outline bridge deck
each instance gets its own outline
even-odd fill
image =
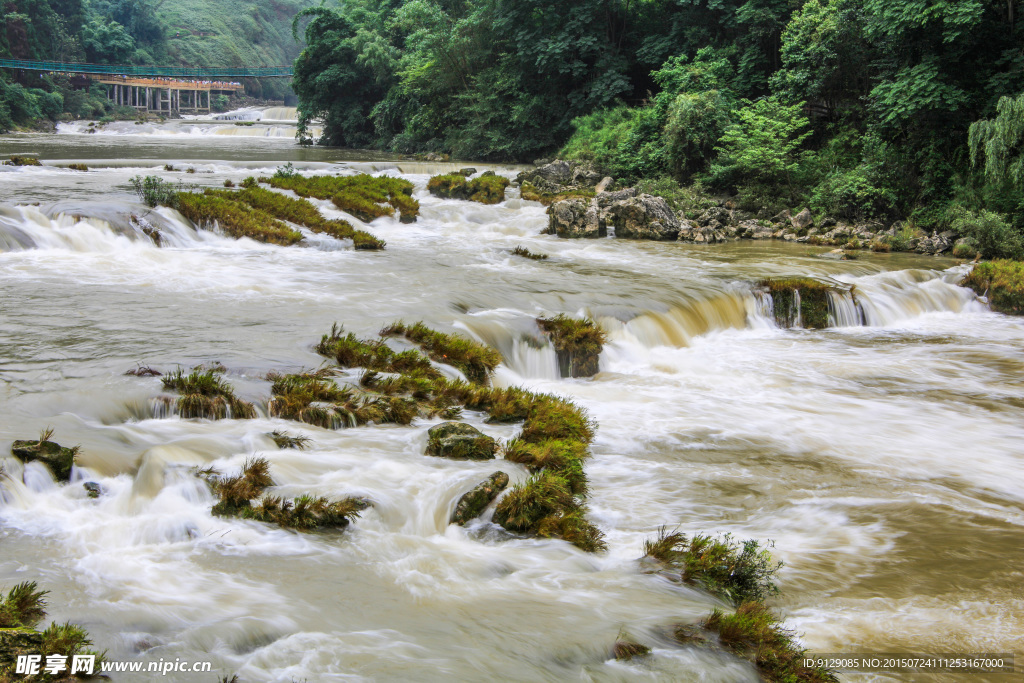
[[[107,85],[125,85],[178,90],[219,91],[244,91],[244,86],[239,83],[220,81],[147,78],[129,77],[113,77],[88,74],[89,78],[99,83]]]

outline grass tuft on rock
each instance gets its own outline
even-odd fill
[[[533,534],[542,537],[556,537],[561,538],[588,552],[593,552],[606,549],[603,533],[584,519],[582,501],[573,493],[571,483],[562,475],[552,470],[545,470],[521,484],[517,485],[498,503],[492,520],[511,531]]]
[[[287,246],[295,244],[303,240],[303,235],[267,213],[225,196],[223,191],[210,191],[206,193],[181,192],[177,194],[177,208],[180,213],[198,226],[210,228],[216,227],[229,236],[237,239],[247,237],[261,242]]]
[[[305,450],[312,442],[311,438],[304,436],[293,436],[281,430],[276,430],[268,434],[268,435],[280,449],[288,449]]]
[[[46,614],[46,596],[49,591],[39,590],[36,582],[23,582],[10,589],[0,602],[0,628],[33,628]]]
[[[612,653],[614,658],[621,661],[629,661],[636,657],[646,656],[651,653],[651,648],[640,643],[628,634],[620,632],[613,647]]]
[[[11,454],[24,463],[36,461],[43,463],[50,471],[57,482],[68,482],[78,454],[81,447],[64,447],[52,441],[53,429],[48,427],[41,432],[38,440],[16,440],[12,443]]]
[[[214,420],[225,419],[249,419],[257,417],[255,407],[250,403],[235,397],[233,388],[223,380],[218,369],[206,369],[200,366],[194,369],[187,375],[180,367],[175,373],[164,376],[161,381],[166,389],[176,391],[181,394],[176,403],[179,415],[184,418],[201,418]]]
[[[716,609],[701,625],[704,629],[718,634],[719,642],[728,649],[755,665],[763,681],[767,683],[836,683],[839,679],[828,669],[806,667],[803,663],[805,651],[796,642],[794,633],[782,627],[778,618],[760,601],[743,602],[732,615]]]
[[[826,329],[829,325],[829,293],[836,287],[811,278],[764,279],[757,285],[771,295],[775,320],[782,327],[786,328],[795,326],[799,322],[802,327],[809,329]]]
[[[89,168],[86,164],[80,163],[74,163],[67,166],[68,170],[73,170],[83,172],[88,172]]]
[[[972,289],[980,296],[987,296],[991,309],[997,312],[1013,315],[1024,315],[1024,263],[1017,261],[1001,260],[978,263],[960,284]]]
[[[607,334],[592,319],[575,319],[561,314],[553,318],[538,318],[537,322],[542,331],[548,336],[555,348],[559,363],[561,375],[565,377],[591,377],[599,373],[599,358],[604,345],[607,341]]]
[[[4,162],[4,165],[11,166],[42,166],[41,162],[37,159],[33,157],[17,155],[11,155],[8,160]]]
[[[532,252],[522,245],[518,245],[511,252],[513,255],[518,256],[532,260],[546,260],[550,257],[546,254],[541,254]]]
[[[520,189],[521,198],[528,201],[537,201],[546,206],[550,206],[559,201],[570,199],[585,199],[589,200],[595,196],[594,190],[585,190],[581,189],[558,193],[543,192],[528,182],[524,182]]]
[[[420,322],[409,326],[400,321],[383,328],[381,336],[401,336],[421,346],[431,359],[437,362],[454,366],[464,373],[472,383],[487,384],[493,371],[502,361],[501,355],[496,349],[456,335],[437,332]]]

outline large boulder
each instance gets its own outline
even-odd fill
[[[574,198],[555,202],[548,208],[549,220],[549,232],[563,238],[592,238],[605,237],[607,233],[605,217],[593,200]]]
[[[596,198],[598,205],[601,209],[606,209],[616,202],[622,201],[636,197],[638,194],[637,188],[625,188],[619,190],[601,193]]]
[[[703,226],[688,220],[681,220],[678,241],[686,243],[705,244],[714,244],[727,241],[726,233],[713,226]]]
[[[805,209],[791,218],[790,222],[793,228],[797,230],[802,230],[809,229],[814,223],[813,218],[809,209]]]
[[[700,226],[705,227],[710,226],[714,228],[720,228],[728,225],[731,221],[730,213],[727,209],[720,207],[710,207],[698,217],[696,222]]]
[[[426,455],[462,460],[486,460],[494,458],[497,450],[497,442],[491,437],[485,435],[473,426],[464,423],[450,422],[445,422],[431,428],[428,432],[428,445],[426,451]]]
[[[667,203],[663,198],[646,194],[642,194],[636,197],[613,203],[608,208],[609,219],[615,228],[615,236],[618,238],[668,241],[677,239],[680,229],[679,221]]]
[[[462,525],[480,516],[490,503],[508,486],[509,476],[505,472],[497,471],[487,479],[462,496],[458,502],[451,518],[450,523]]]
[[[12,446],[12,454],[24,463],[35,461],[41,462],[47,466],[57,481],[65,482],[69,481],[78,448],[65,448],[56,443],[46,440],[15,440]]]
[[[574,169],[570,163],[562,160],[557,160],[542,166],[522,172],[517,176],[516,181],[521,184],[529,183],[540,190],[548,192],[556,192],[561,191],[561,187],[568,185],[572,182]]]

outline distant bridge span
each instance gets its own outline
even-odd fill
[[[65,73],[141,77],[155,77],[189,79],[248,78],[293,77],[293,66],[237,67],[191,67],[169,66],[127,65],[102,65],[85,63],[0,59],[0,68],[6,68]]]

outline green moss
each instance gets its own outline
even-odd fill
[[[573,494],[570,484],[562,475],[546,469],[522,484],[516,486],[499,502],[494,514],[494,521],[512,531],[534,534],[543,537],[555,537],[562,538],[589,552],[603,550],[606,546],[603,540],[603,534],[594,526],[585,520],[581,501]]]
[[[607,340],[607,334],[591,319],[574,319],[561,314],[553,318],[540,318],[536,322],[551,340],[557,353],[561,375],[565,377],[592,377],[599,372],[599,359],[603,346]]]
[[[545,260],[549,258],[548,255],[535,253],[520,245],[514,248],[511,254],[532,260]]]
[[[178,414],[184,418],[202,418],[216,420],[229,418],[234,419],[250,419],[256,417],[256,411],[253,405],[236,397],[232,388],[225,382],[216,369],[204,369],[200,366],[187,375],[180,369],[174,373],[164,376],[161,381],[166,389],[178,391],[181,395],[177,401]]]
[[[353,176],[318,176],[304,177],[300,175],[263,179],[274,187],[291,190],[302,197],[313,197],[332,201],[339,209],[350,213],[366,223],[382,216],[392,216],[396,210],[400,212],[400,220],[405,223],[415,222],[419,212],[419,203],[410,196],[414,185],[405,180],[386,176],[376,177],[364,174]]]
[[[521,186],[520,190],[521,198],[530,201],[537,201],[547,206],[549,206],[559,201],[570,199],[592,199],[595,195],[594,190],[576,190],[558,193],[542,192],[528,182],[524,182]]]
[[[738,655],[746,659],[756,666],[762,680],[768,683],[834,683],[838,680],[834,674],[826,669],[805,667],[803,663],[805,650],[797,645],[794,634],[781,626],[778,618],[761,602],[747,602],[741,604],[732,615],[716,610],[701,624],[706,630],[717,633],[721,644]]]
[[[800,322],[805,329],[826,329],[829,325],[829,292],[835,289],[834,286],[809,278],[786,278],[784,279],[767,279],[760,282],[759,286],[767,291],[772,297],[774,316],[780,327],[791,327]],[[799,300],[799,310],[796,304]]]
[[[0,602],[0,628],[17,628],[21,627],[32,628],[46,615],[46,596],[48,591],[38,590],[38,585],[34,582],[23,582],[10,589]]]
[[[961,284],[972,289],[980,296],[987,296],[991,308],[995,311],[1012,315],[1024,315],[1024,263],[1010,260],[996,260],[977,264]]]
[[[17,440],[13,442],[11,451],[14,456],[24,463],[39,461],[46,465],[51,472],[55,480],[62,482],[68,482],[80,447],[67,448],[49,440],[52,435],[52,428],[43,431],[38,440]]]
[[[480,516],[487,507],[507,486],[509,482],[509,477],[505,472],[497,471],[487,479],[462,496],[458,502],[449,523],[463,525]]]
[[[445,422],[431,428],[428,432],[428,442],[425,455],[461,460],[486,460],[494,458],[498,448],[495,439],[485,435],[475,428],[468,424],[453,422]]]
[[[245,204],[213,193],[200,193],[182,192],[177,194],[177,209],[187,218],[197,225],[211,227],[215,224],[226,234],[237,239],[247,237],[258,241],[286,246],[303,241],[302,233],[292,229],[266,212],[251,208]]]
[[[471,340],[456,335],[441,333],[426,327],[421,321],[409,327],[400,321],[384,328],[381,332],[381,336],[402,336],[421,346],[434,361],[454,366],[464,373],[472,383],[487,384],[493,371],[502,361],[500,353],[495,349]]]
[[[8,161],[4,161],[4,165],[13,166],[42,166],[39,160],[33,157],[15,155],[11,155]]]
[[[429,179],[427,187],[429,192],[434,195],[446,199],[457,199],[468,200],[486,204],[498,204],[504,200],[505,190],[510,182],[507,178],[490,173],[471,180],[467,180],[463,174],[450,174],[435,176]]]
[[[381,340],[361,340],[351,333],[346,335],[342,327],[334,325],[330,333],[323,336],[316,348],[317,353],[326,357],[333,358],[341,367],[359,367],[378,372],[394,372],[430,378],[440,378],[440,374],[432,366],[427,358],[415,351],[396,353]]]
[[[712,594],[737,604],[752,601],[761,601],[780,592],[774,582],[774,575],[782,565],[773,561],[769,551],[754,540],[736,542],[727,534],[718,538],[698,533],[691,538],[677,531],[669,531],[663,527],[656,539],[646,541],[644,546],[645,558],[658,563],[665,569],[677,573],[681,582],[700,587]]]
[[[79,163],[70,164],[66,167],[69,169],[83,172],[89,171],[89,167],[85,164]]]

